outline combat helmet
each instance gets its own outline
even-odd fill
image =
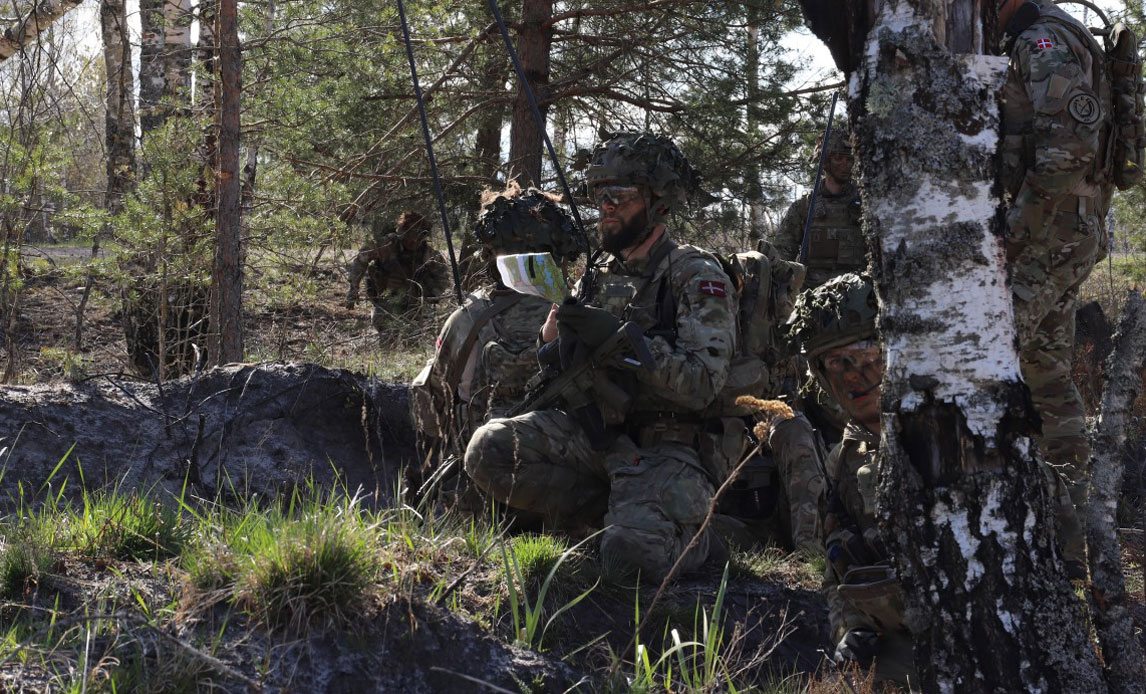
[[[585,182],[590,197],[598,185],[640,185],[646,188],[650,197],[647,201],[649,209],[649,229],[663,222],[667,215],[687,204],[689,198],[700,191],[701,177],[670,138],[648,133],[621,133],[611,134],[595,147],[590,156],[585,175]]]
[[[834,122],[828,140],[827,155],[844,155],[851,156],[853,155],[850,132],[847,125],[841,122]],[[811,158],[811,162],[814,166],[818,163],[823,139],[822,134],[817,140],[817,143]]]
[[[491,253],[499,255],[549,251],[558,262],[569,261],[586,251],[584,236],[578,233],[572,216],[556,203],[557,197],[531,187],[523,192],[512,188],[493,197],[485,196],[482,212],[474,229],[475,238]]]
[[[877,299],[871,279],[866,275],[847,273],[834,278],[814,289],[803,292],[797,300],[788,324],[788,337],[792,343],[798,345],[807,359],[810,369],[826,390],[826,384],[820,370],[818,357],[830,350],[857,342],[876,338]]]

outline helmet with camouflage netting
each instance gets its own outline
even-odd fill
[[[493,253],[501,255],[508,254],[550,252],[558,262],[569,261],[586,251],[584,236],[578,233],[572,216],[557,204],[558,197],[533,188],[524,191],[512,186],[501,193],[483,195],[483,210],[474,229],[475,238]]]
[[[817,357],[832,349],[862,341],[876,338],[876,319],[878,312],[878,305],[871,278],[865,275],[849,273],[834,278],[815,289],[803,292],[797,300],[788,324],[789,339],[800,346],[811,367],[818,370]]]
[[[833,122],[832,128],[828,140],[827,155],[841,155],[852,156],[851,136],[847,124],[843,122]],[[811,163],[814,165],[818,163],[823,140],[822,134],[817,140],[816,146],[811,156]]]
[[[431,231],[431,223],[424,215],[412,210],[407,210],[400,214],[396,224],[396,232],[403,243],[410,244],[421,241],[429,236]]]
[[[645,187],[652,199],[654,209],[649,210],[652,224],[659,223],[670,213],[687,204],[689,198],[700,191],[701,176],[691,165],[674,142],[669,138],[649,133],[614,133],[597,145],[591,153],[585,175],[585,183],[591,197],[596,187],[602,185],[637,185]]]

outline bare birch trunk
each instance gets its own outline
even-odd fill
[[[50,25],[76,6],[80,4],[81,0],[45,0],[34,5],[27,15],[5,28],[0,35],[0,63],[18,52],[25,46],[39,37]]]
[[[211,357],[220,365],[243,360],[241,243],[239,165],[241,68],[238,32],[237,0],[220,0],[218,22],[218,56],[219,78],[216,91],[218,95],[218,167],[216,179],[217,200],[215,257],[211,290],[211,319],[213,342]]]
[[[141,138],[146,138],[147,134],[163,123],[162,102],[165,89],[163,48],[165,44],[165,32],[163,10],[164,0],[140,0],[141,43],[139,77],[139,111]]]
[[[1146,308],[1141,293],[1136,290],[1130,292],[1115,340],[1115,346],[1106,362],[1101,417],[1095,436],[1091,475],[1092,485],[1087,509],[1088,559],[1092,579],[1091,592],[1095,628],[1104,663],[1104,672],[1111,691],[1120,694],[1141,694],[1146,691],[1146,667],[1130,613],[1115,520],[1124,469],[1124,454],[1131,409],[1142,385],[1143,369],[1146,365]]]
[[[164,98],[173,105],[187,105],[190,100],[191,79],[190,70],[192,53],[191,34],[192,13],[190,0],[166,0],[163,6],[165,34],[164,39]]]
[[[550,54],[551,32],[544,27],[544,23],[552,16],[553,0],[523,0],[521,20],[516,47],[521,61],[523,70],[538,102],[539,110],[544,120],[547,110],[547,101],[550,72]],[[513,107],[510,140],[509,164],[511,173],[523,186],[540,184],[542,167],[542,130],[534,115],[524,90],[519,85]]]
[[[121,210],[123,194],[132,186],[135,165],[134,144],[133,80],[125,4],[124,0],[101,0],[100,13],[106,71],[106,97],[105,136],[107,156],[107,188],[105,206],[108,211],[113,214]]]
[[[907,622],[915,637],[915,660],[926,692],[1107,692],[1083,622],[1081,606],[1063,573],[1054,530],[1055,520],[1031,437],[1033,417],[1027,390],[1020,377],[1010,294],[1000,239],[995,155],[999,128],[998,94],[1007,60],[982,56],[981,33],[955,21],[969,16],[978,25],[979,5],[972,0],[959,0],[941,13],[928,0],[888,0],[877,4],[861,63],[851,81],[850,110],[857,139],[866,227],[872,245],[887,367],[883,388],[883,418],[877,511],[907,597]]]

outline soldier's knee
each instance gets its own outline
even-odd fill
[[[508,465],[512,465],[512,431],[506,420],[495,419],[479,427],[472,436],[466,448],[464,456],[464,468],[471,479],[479,488],[498,497],[497,480],[501,478],[503,469]]]
[[[640,527],[616,524],[606,527],[602,534],[601,543],[601,550],[602,561],[614,571],[620,573],[638,572],[643,581],[652,582],[659,582],[667,575],[676,558],[674,550],[674,530],[669,522],[659,526],[651,525]]]

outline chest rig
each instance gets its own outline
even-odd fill
[[[850,188],[841,195],[831,196],[822,194],[818,197],[809,230],[809,242],[806,266],[810,270],[831,271],[838,274],[850,270],[861,271],[866,264],[866,249],[860,225],[860,198],[854,188]]]
[[[680,247],[670,239],[661,244],[650,257],[644,272],[639,275],[629,275],[613,272],[602,273],[599,277],[595,302],[623,321],[631,321],[639,325],[648,337],[662,336],[673,346],[676,340],[676,303],[673,299],[669,275],[671,264],[670,255]]]

